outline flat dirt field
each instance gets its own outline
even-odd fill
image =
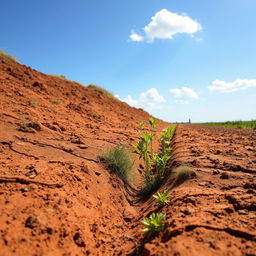
[[[138,198],[133,189],[108,170],[105,164],[99,161],[98,157],[105,148],[122,144],[126,145],[127,149],[132,150],[130,144],[138,141],[138,122],[147,121],[150,115],[144,111],[130,106],[77,83],[44,74],[15,62],[0,59],[0,256],[30,256],[131,255],[165,255],[186,256],[237,255],[252,256],[256,254],[256,130],[179,124],[172,142],[173,150],[166,177],[159,190],[171,189],[169,193],[171,203],[159,210],[167,215],[165,222],[165,229],[150,239],[140,230],[144,227],[140,220],[158,210],[151,195],[147,198]],[[175,167],[182,165],[192,167],[194,171],[193,177],[177,186],[179,182],[168,175]],[[169,123],[158,120],[158,132],[168,127]],[[138,161],[134,166],[135,179],[138,175],[136,168]],[[134,179],[132,187],[138,182]],[[150,128],[146,125],[145,132]]]
[[[159,237],[145,245],[144,251],[151,255],[255,255],[256,251],[256,141],[256,131],[251,129],[241,129],[225,127],[215,127],[183,124],[179,126],[176,133],[173,156],[173,165],[187,165],[193,167],[196,173],[195,178],[182,184],[182,185],[171,191],[172,205],[166,208],[165,212],[169,215],[167,227],[166,231]],[[165,187],[168,188],[168,181]]]

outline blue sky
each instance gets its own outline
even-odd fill
[[[46,0],[42,1],[28,0],[10,0],[1,2],[0,24],[1,28],[0,48],[13,55],[23,64],[30,66],[44,73],[65,75],[69,79],[81,82],[85,85],[92,83],[102,86],[117,95],[123,100],[134,106],[144,108],[155,116],[168,121],[187,121],[190,117],[193,122],[220,121],[241,119],[245,120],[256,119],[256,0],[250,0],[135,0]]]

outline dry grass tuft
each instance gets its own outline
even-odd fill
[[[75,83],[83,88],[86,87],[81,83],[73,80],[69,80],[66,76],[63,75],[49,74],[49,76],[63,80],[73,83]]]
[[[124,145],[119,146],[118,144],[117,146],[109,148],[103,152],[99,158],[105,162],[107,163],[109,169],[115,173],[122,179],[129,182],[132,178],[131,174],[132,170],[133,162],[128,151],[126,149]]]
[[[171,174],[171,178],[172,182],[171,188],[178,186],[187,180],[192,178],[196,176],[196,175],[195,171],[191,168],[187,166],[180,166],[172,170]]]
[[[17,62],[17,61],[15,57],[8,54],[2,50],[0,50],[0,58],[7,60],[11,60]]]
[[[64,75],[60,75],[50,74],[50,76],[64,80],[68,80]]]
[[[105,95],[110,98],[118,100],[112,93],[101,87],[93,84],[91,84],[87,86],[89,87],[87,88],[95,89],[93,90],[97,91],[102,94]]]

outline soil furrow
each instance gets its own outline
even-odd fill
[[[245,157],[238,164],[245,170],[254,170],[256,167],[256,163],[251,162],[254,151],[244,152],[244,147],[247,143],[251,143],[250,137],[256,134],[254,130],[246,130],[232,129],[221,127],[207,127],[191,125],[180,125],[177,131],[174,144],[173,161],[173,165],[187,165],[192,167],[196,172],[196,177],[171,190],[170,194],[172,203],[161,210],[169,216],[166,221],[166,230],[155,237],[150,241],[146,241],[140,248],[141,255],[253,255],[256,244],[256,238],[254,233],[256,217],[255,210],[255,202],[254,198],[255,188],[249,189],[255,178],[255,172],[249,172],[243,175],[243,171],[235,171],[236,176],[233,176],[231,171],[219,169],[214,160],[206,165],[201,162],[211,156],[213,151],[217,148],[220,160],[226,161],[227,156],[230,162],[237,157],[237,154],[244,154]],[[221,142],[214,144],[209,147],[208,141],[214,140],[233,141],[229,148],[229,154],[223,158],[221,152],[228,151],[225,145],[221,146]],[[242,133],[245,136],[242,145],[240,139],[237,144],[232,138],[234,137],[239,138],[238,134]],[[171,182],[166,181],[162,189],[171,187]],[[235,188],[237,193],[230,193],[230,188]],[[200,152],[200,160],[195,152]],[[246,154],[251,154],[251,158],[246,157]],[[244,168],[250,163],[250,168]],[[200,219],[200,224],[194,223]],[[224,193],[223,188],[228,188]]]

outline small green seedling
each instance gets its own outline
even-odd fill
[[[139,124],[139,128],[140,126],[141,128],[145,126],[145,122],[139,122],[138,126]]]
[[[157,126],[156,120],[155,119],[151,117],[152,118],[148,118],[150,119],[148,120],[150,125],[152,129],[155,129]]]
[[[151,167],[151,161],[150,157],[152,153],[151,151],[150,153],[150,146],[152,143],[154,136],[155,135],[146,132],[146,133],[143,134],[143,136],[139,137],[139,142],[136,144],[131,144],[135,150],[132,152],[139,155],[140,159],[142,158],[144,161],[146,169],[146,173],[148,173],[150,171]]]
[[[165,214],[161,213],[153,213],[148,217],[146,217],[141,220],[141,221],[145,226],[142,230],[142,231],[147,232],[149,232],[149,235],[152,235],[164,229],[164,225],[163,221],[165,220],[166,216]]]
[[[170,158],[171,157],[166,154],[164,155],[158,154],[154,154],[153,157],[153,162],[154,168],[157,173],[161,173],[162,176],[163,174],[165,169],[168,161]]]
[[[156,200],[157,198],[157,200],[156,204],[160,207],[164,206],[170,203],[168,192],[168,190],[164,190],[163,192],[158,192],[154,195],[153,196]]]
[[[173,125],[169,127],[165,130],[161,132],[160,145],[160,152],[156,153],[154,152],[153,147],[156,137],[156,130],[157,124],[155,119],[152,117],[148,119],[148,123],[150,127],[149,131],[145,131],[149,129],[144,129],[144,133],[141,128],[145,126],[145,122],[140,122],[138,131],[139,137],[138,143],[131,143],[130,145],[134,148],[133,153],[137,154],[143,161],[139,166],[138,172],[141,174],[145,181],[145,186],[141,190],[142,194],[150,193],[154,189],[159,185],[162,180],[163,180],[167,164],[171,157],[171,140],[174,134],[177,125]]]
[[[171,150],[172,150],[171,147],[171,140],[174,135],[175,130],[177,125],[175,124],[173,125],[172,125],[165,130],[161,132],[161,136],[160,143],[162,151],[163,156],[165,154],[170,154]]]

